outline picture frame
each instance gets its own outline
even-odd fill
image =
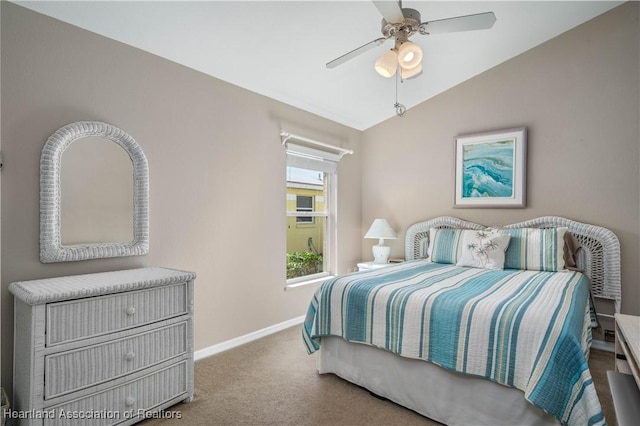
[[[515,128],[479,133],[461,135],[455,138],[455,145],[454,208],[526,208],[526,168],[527,132],[525,127]]]

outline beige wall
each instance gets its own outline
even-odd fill
[[[638,2],[630,2],[482,74],[410,110],[404,118],[392,118],[364,132],[363,149],[363,210],[362,232],[377,217],[386,217],[395,229],[402,232],[401,239],[390,241],[393,256],[402,256],[404,231],[413,223],[441,215],[451,215],[489,225],[507,224],[545,215],[556,215],[611,228],[621,240],[623,312],[640,314],[639,234],[640,214],[639,55]],[[526,125],[528,132],[527,209],[452,209],[454,151],[453,144],[455,135]],[[363,241],[363,258],[370,258],[371,242]],[[427,69],[420,78],[430,78]]]
[[[13,281],[156,265],[196,271],[195,345],[198,350],[303,315],[315,287],[285,291],[285,155],[278,133],[283,129],[353,149],[355,154],[344,158],[339,167],[339,272],[344,272],[360,260],[361,133],[119,43],[79,29],[2,1],[2,149],[5,160],[2,180],[2,376],[4,389],[11,389],[13,309],[13,299],[6,287]],[[48,136],[63,125],[80,120],[101,120],[122,128],[136,139],[148,158],[150,173],[150,252],[147,256],[52,264],[39,263],[39,154]]]

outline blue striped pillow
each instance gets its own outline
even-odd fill
[[[557,228],[546,228],[542,229],[536,228],[502,229],[500,232],[511,235],[511,239],[505,255],[505,263],[504,267],[510,269],[517,269],[554,272],[566,270],[564,258],[564,235],[569,229],[565,227],[559,227]]]
[[[428,255],[430,260],[435,263],[456,264],[461,253],[462,243],[462,229],[446,229],[430,228],[429,233],[429,242]]]

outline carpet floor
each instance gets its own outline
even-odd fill
[[[437,425],[440,424],[386,400],[375,398],[367,391],[343,380],[334,375],[318,375],[316,369],[316,355],[307,355],[301,339],[301,326],[296,326],[244,345],[199,361],[195,363],[195,397],[192,403],[175,405],[164,412],[170,418],[146,420],[141,424],[145,426],[188,425],[409,425]],[[590,369],[605,416],[609,425],[616,424],[606,373],[614,364],[614,354],[592,349],[590,357]]]

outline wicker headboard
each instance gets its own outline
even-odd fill
[[[545,216],[514,224],[503,226],[503,228],[517,228],[534,227],[538,228],[565,227],[581,242],[582,249],[578,251],[577,265],[590,278],[593,295],[615,299],[615,311],[620,312],[621,287],[620,254],[619,240],[613,232],[603,227],[582,223],[561,217]],[[429,241],[429,228],[449,228],[482,229],[486,226],[449,216],[443,216],[415,224],[408,228],[405,240],[405,259],[410,260],[426,257]]]

